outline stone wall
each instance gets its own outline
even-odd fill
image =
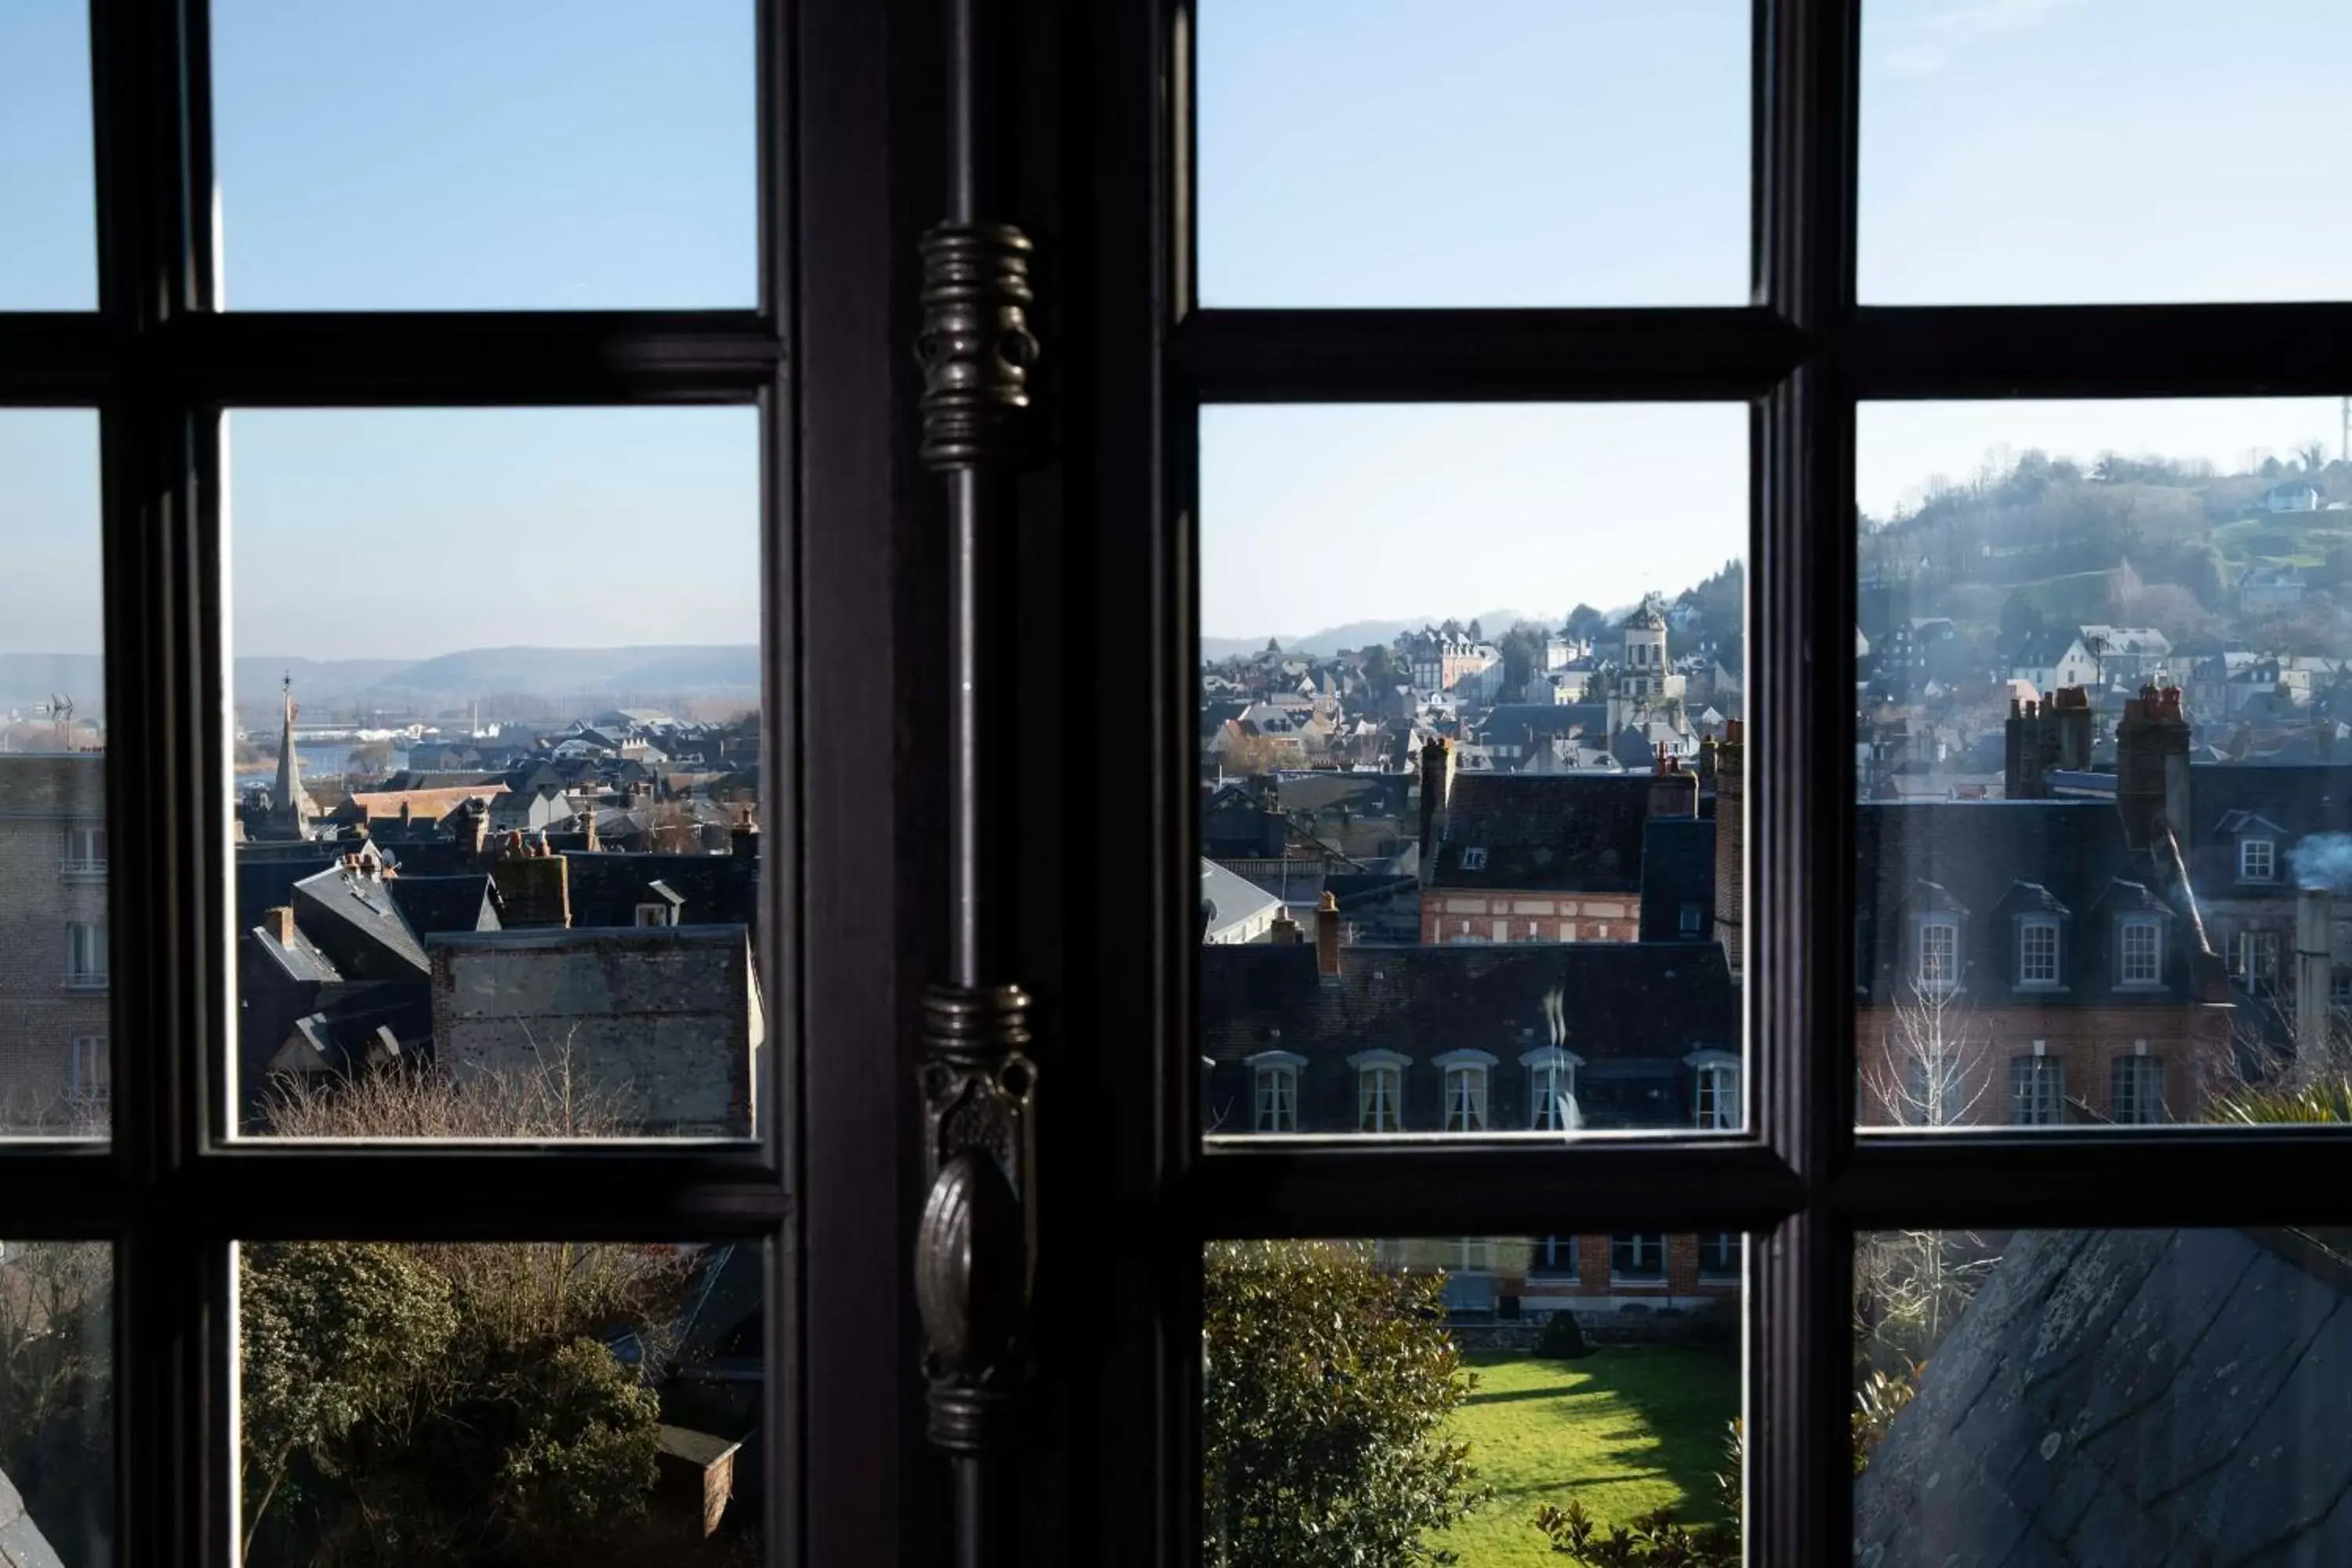
[[[437,1057],[459,1080],[487,1071],[519,1073],[543,1067],[568,1047],[572,1068],[588,1081],[630,1102],[639,1133],[748,1138],[753,1128],[753,1060],[764,1033],[747,931],[739,925],[452,933],[427,939],[432,965],[434,1037]]]
[[[1931,1354],[1914,1401],[1897,1416],[1856,1486],[1857,1563],[1867,1568],[2037,1568],[2095,1564],[2323,1568],[2352,1563],[2352,1272],[2326,1247],[2297,1234],[2212,1229],[2019,1233],[1955,1329]]]

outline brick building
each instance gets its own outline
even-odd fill
[[[100,753],[0,754],[0,1124],[13,1131],[68,1131],[103,1119],[109,1094],[110,980],[104,759]]]
[[[1743,1123],[1738,991],[1716,931],[1706,926],[1675,941],[1432,946],[1348,945],[1335,900],[1315,915],[1311,940],[1201,950],[1204,1124],[1231,1136],[1326,1133],[1563,1136],[1617,1129],[1736,1130]],[[1742,1249],[1733,1236],[1594,1235],[1510,1239],[1475,1237],[1382,1243],[1382,1257],[1398,1266],[1444,1268],[1449,1302],[1458,1313],[1542,1312],[1571,1308],[1582,1316],[1738,1298]]]
[[[1640,939],[1645,825],[1654,820],[1696,818],[1701,808],[1699,776],[1666,758],[1646,773],[1473,774],[1454,776],[1452,747],[1438,743],[1423,747],[1422,867],[1424,883],[1421,940],[1428,945],[1509,942],[1632,942]]]
[[[2079,703],[2057,702],[2054,714],[2017,710],[2011,718],[2006,800],[1874,801],[1857,805],[1857,1027],[1863,1120],[1879,1123],[2140,1123],[2194,1119],[2243,1072],[2221,956],[2213,950],[2174,825],[2190,821],[2187,723],[2174,691],[2135,700],[2121,724],[2112,798],[2040,798],[2045,732],[2063,747],[2064,726],[2089,717]]]

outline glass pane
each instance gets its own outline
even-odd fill
[[[1324,1242],[1211,1242],[1204,1252],[1202,1533],[1210,1568],[1452,1561],[1465,1568],[1515,1568],[1560,1561],[1570,1543],[1643,1525],[1714,1554],[1658,1557],[1658,1562],[1738,1562],[1745,1238],[1737,1235],[1566,1236]]]
[[[1868,0],[1863,8],[1858,287],[1865,303],[2168,302],[2345,298],[2352,289],[2352,217],[2338,196],[2352,163],[2329,96],[2281,88],[2287,58],[2335,59],[2352,47],[2352,10],[2329,0],[2257,0],[2220,7],[2206,0],[2134,0],[2128,5],[2043,0]]]
[[[1878,1234],[1857,1240],[1855,1296],[1856,1563],[1874,1568],[1939,1568],[1948,1563],[2069,1563],[2083,1568],[2134,1568],[2164,1562],[2321,1566],[2352,1560],[2352,1448],[2341,1431],[2352,1355],[2352,1259],[2347,1233],[2209,1229]]]
[[[0,410],[0,1134],[103,1137],[109,1129],[110,1081],[103,637],[97,416],[87,410]]]
[[[763,1261],[757,1244],[390,1243],[248,1243],[238,1247],[239,1412],[244,1534],[249,1568],[299,1568],[309,1563],[574,1563],[604,1568],[657,1561],[702,1568],[747,1568],[762,1561]]]
[[[1213,0],[1197,7],[1197,242],[1202,304],[1238,307],[1741,305],[1749,299],[1750,14],[1746,0],[1653,0],[1639,5],[1553,0]]]
[[[103,1242],[0,1242],[0,1559],[14,1564],[96,1568],[113,1560],[115,1474],[111,1249]]]
[[[319,5],[299,0],[223,0],[213,7],[214,98],[225,303],[242,310],[752,307],[757,301],[754,5],[742,0],[646,5],[622,0],[541,0],[489,5],[434,0],[388,6]]]
[[[759,881],[760,593],[758,420],[751,408],[238,412],[231,442],[238,1045],[232,1089],[245,1131],[291,1136],[751,1136],[766,1007],[751,954]]]
[[[2344,460],[2350,405],[2336,399],[1865,405],[1858,424],[1860,739],[1857,760],[1860,1104],[1864,1122],[1916,1126],[2083,1126],[2345,1120],[2352,1106],[2352,465]]]
[[[1210,1132],[1570,1135],[1742,1126],[1742,745],[1748,421],[1738,406],[1212,407],[1202,415],[1200,749],[1202,995]]]
[[[95,193],[88,5],[69,0],[10,0],[0,7],[0,310],[90,310],[97,306]]]

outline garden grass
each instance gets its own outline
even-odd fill
[[[1462,1568],[1559,1568],[1567,1560],[1553,1554],[1531,1519],[1541,1505],[1563,1506],[1573,1496],[1604,1526],[1627,1521],[1659,1506],[1674,1506],[1677,1518],[1695,1523],[1717,1521],[1714,1474],[1727,1468],[1727,1426],[1739,1411],[1740,1385],[1737,1354],[1718,1348],[1614,1347],[1572,1362],[1494,1352],[1464,1354],[1477,1384],[1454,1419],[1454,1433],[1471,1445],[1470,1461],[1494,1494],[1469,1520],[1424,1541],[1456,1552]]]

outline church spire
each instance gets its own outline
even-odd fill
[[[291,694],[290,670],[282,680],[283,717],[276,785],[271,804],[272,825],[278,833],[292,837],[307,837],[310,823],[319,814],[315,804],[303,789],[295,738],[295,722],[298,708]]]

